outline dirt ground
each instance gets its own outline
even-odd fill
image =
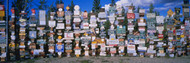
[[[156,57],[152,58],[144,57],[81,57],[77,58],[75,57],[71,57],[55,58],[42,58],[32,59],[21,61],[17,61],[13,63],[190,63],[190,56],[186,56],[184,57],[177,57],[173,58],[163,57]]]

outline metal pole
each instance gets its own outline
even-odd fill
[[[8,40],[8,20],[9,10],[8,12],[9,7],[9,3],[7,2],[10,0],[6,0],[6,5],[7,3],[6,8],[6,46],[7,44],[6,51],[6,62],[8,59],[8,47],[9,49]]]

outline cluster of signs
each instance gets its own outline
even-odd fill
[[[6,21],[3,19],[5,15],[5,10],[4,5],[0,5],[0,47],[1,49],[0,54],[1,52],[0,58],[2,58],[1,61],[5,61],[6,55],[6,29],[5,31],[6,27]]]
[[[149,13],[145,14],[145,9],[140,9],[138,14],[134,12],[134,6],[128,6],[127,5],[128,9],[126,13],[124,9],[121,4],[112,5],[111,4],[107,13],[104,8],[100,9],[99,13],[94,13],[92,12],[88,13],[87,11],[81,12],[79,6],[75,5],[73,13],[69,10],[69,6],[66,7],[66,11],[63,10],[65,4],[57,4],[57,12],[50,12],[50,19],[46,21],[46,10],[39,10],[39,21],[36,17],[34,9],[31,9],[32,13],[29,20],[25,19],[27,14],[23,11],[20,13],[20,17],[19,21],[15,21],[14,9],[11,9],[12,15],[9,24],[10,35],[9,46],[9,52],[10,60],[15,60],[16,56],[18,56],[22,59],[40,57],[60,57],[65,56],[70,57],[75,55],[76,57],[85,56],[106,56],[110,55],[113,56],[117,55],[122,56],[126,55],[131,56],[138,56],[143,57],[147,56],[151,58],[155,56],[164,56],[169,55],[170,57],[188,55],[190,54],[190,45],[188,41],[190,37],[189,34],[190,22],[189,17],[185,19],[185,24],[181,23],[179,18],[183,16],[179,15],[180,9],[175,7],[175,13],[171,10],[168,11],[168,16],[164,18],[163,16],[158,16],[154,13]],[[2,37],[5,28],[1,27],[1,35]],[[4,44],[3,40],[1,40],[0,44]],[[184,12],[188,13],[190,11],[184,10]],[[1,58],[6,58],[2,56],[4,55],[2,53]],[[15,53],[19,50],[19,54]],[[14,36],[19,35],[19,38]],[[18,22],[20,24],[15,24]],[[19,32],[14,30],[19,30]],[[145,19],[144,17],[148,17]]]

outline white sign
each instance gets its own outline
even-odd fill
[[[64,23],[57,23],[57,25],[56,29],[64,29],[65,26]]]
[[[55,27],[56,23],[55,21],[49,21],[49,27]]]
[[[138,23],[138,26],[146,26],[146,23]]]
[[[81,50],[75,50],[75,56],[77,54],[81,54]]]
[[[189,12],[189,8],[184,8],[184,12]]]
[[[81,22],[81,19],[79,18],[74,18],[74,21],[72,22]]]
[[[109,45],[115,45],[119,44],[119,40],[115,39],[117,40],[110,40],[108,39],[107,41]]]
[[[73,38],[73,33],[64,33],[64,37],[67,38]]]
[[[98,17],[101,18],[106,18],[106,13],[104,12],[99,12]]]
[[[110,51],[110,53],[116,53],[116,48],[111,48]]]
[[[40,20],[39,25],[46,25],[46,16],[45,18],[46,14],[45,10],[40,10],[39,13],[39,22]]]
[[[162,16],[156,16],[156,19],[157,23],[164,23],[164,17]]]
[[[138,50],[147,50],[147,47],[138,47]]]
[[[140,8],[139,13],[145,13],[145,9],[141,9]]]
[[[127,50],[135,50],[135,45],[127,45]]]
[[[155,13],[147,13],[147,18],[155,18],[156,17]]]

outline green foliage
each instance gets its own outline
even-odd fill
[[[115,3],[115,0],[111,0],[111,3],[114,7]]]
[[[110,29],[111,24],[109,20],[107,22],[106,20],[104,27],[105,27],[105,31],[108,32],[109,27]],[[109,33],[105,33],[107,34]],[[107,36],[108,36],[109,35],[107,35]]]
[[[156,11],[155,12],[156,16],[160,16],[160,12]]]
[[[98,13],[100,8],[101,8],[100,1],[101,0],[94,0],[93,2],[93,6],[92,10],[94,13]]]
[[[4,4],[6,2],[4,0],[0,0],[0,4]]]
[[[153,11],[154,9],[154,7],[152,3],[151,3],[149,7],[150,7],[149,10],[150,14],[151,13],[155,12]]]
[[[52,5],[55,3],[53,1],[52,3],[48,8],[48,12],[47,17],[49,17],[45,19],[48,20],[50,19],[50,12],[55,12],[56,11],[56,7]]]
[[[73,14],[74,10],[74,6],[75,6],[73,2],[73,0],[71,2],[70,10]]]
[[[138,5],[137,12],[138,14],[140,9],[141,9]]]
[[[19,13],[24,10],[27,14],[29,14],[30,10],[28,9],[33,6],[31,5],[35,3],[31,3],[34,1],[32,0],[14,0],[12,3],[12,7],[16,8],[15,9],[15,11],[18,11],[14,13],[16,14],[14,15],[19,16]],[[18,17],[15,18],[18,20]],[[28,16],[30,15],[26,15]]]
[[[131,5],[132,6],[134,6],[133,11],[136,10],[134,5],[133,4],[132,2]]]
[[[61,0],[56,0],[56,4],[60,4],[64,2]]]
[[[47,0],[40,0],[39,4],[41,5],[38,5],[38,8],[41,10],[45,10],[47,7],[46,2],[47,4]]]

